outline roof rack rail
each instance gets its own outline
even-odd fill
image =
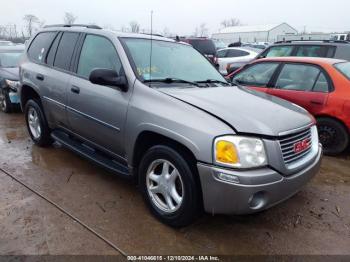
[[[44,26],[44,28],[61,27],[85,27],[91,29],[102,29],[102,28],[96,25],[80,24],[55,24],[53,25],[48,25]]]
[[[274,43],[277,44],[287,43],[300,42],[316,42],[333,43],[339,43],[350,44],[350,42],[349,41],[341,40],[299,40],[295,39],[297,40],[292,40],[278,41]]]

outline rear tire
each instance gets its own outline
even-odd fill
[[[335,119],[322,117],[317,119],[317,123],[320,141],[323,146],[325,155],[335,156],[340,154],[345,151],[349,144],[349,135],[348,131],[343,124],[336,120]]]
[[[145,201],[153,214],[162,222],[173,227],[181,227],[186,226],[194,222],[201,212],[201,206],[200,189],[196,182],[195,175],[190,165],[180,153],[167,146],[162,145],[158,145],[149,149],[142,158],[139,168],[139,182]]]
[[[7,113],[11,113],[13,109],[12,104],[9,97],[9,93],[7,89],[0,88],[0,108],[2,112]]]
[[[41,147],[47,147],[53,143],[51,136],[51,131],[48,126],[46,119],[41,107],[41,103],[36,100],[28,100],[28,102],[26,103],[24,112],[28,131],[32,139],[35,144]]]

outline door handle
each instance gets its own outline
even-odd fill
[[[76,86],[72,86],[71,88],[71,92],[78,94],[80,93],[80,88]]]
[[[319,101],[311,100],[310,103],[312,104],[319,105],[323,105],[323,103]]]
[[[36,77],[37,80],[43,81],[44,80],[44,76],[41,74],[37,74]]]

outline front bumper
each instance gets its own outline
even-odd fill
[[[317,174],[320,168],[322,155],[322,147],[319,146],[318,154],[310,165],[306,168],[293,175],[286,177],[276,171],[269,168],[254,170],[242,171],[232,170],[206,165],[201,163],[197,164],[203,193],[204,208],[206,212],[213,214],[248,214],[257,212],[271,207],[289,198],[298,192],[311,178]],[[239,183],[234,183],[221,180],[218,176],[221,173],[235,176],[239,181]]]

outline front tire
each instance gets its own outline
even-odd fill
[[[50,135],[51,131],[48,126],[45,116],[42,110],[40,102],[36,100],[30,100],[26,103],[24,112],[28,131],[32,139],[35,144],[41,147],[45,147],[51,145],[53,141]]]
[[[329,118],[318,118],[317,121],[318,130],[321,144],[323,145],[325,155],[335,156],[340,154],[345,151],[349,144],[349,134],[344,125],[336,120]]]
[[[1,87],[0,92],[0,108],[2,112],[7,113],[11,113],[13,108],[9,97],[9,93],[7,89],[2,89]]]
[[[194,175],[190,165],[181,154],[167,146],[159,145],[153,147],[148,150],[142,159],[139,168],[139,172],[140,186],[145,200],[152,213],[162,222],[173,227],[180,227],[189,225],[197,218],[200,213],[201,208],[200,197],[200,189],[196,182]]]

